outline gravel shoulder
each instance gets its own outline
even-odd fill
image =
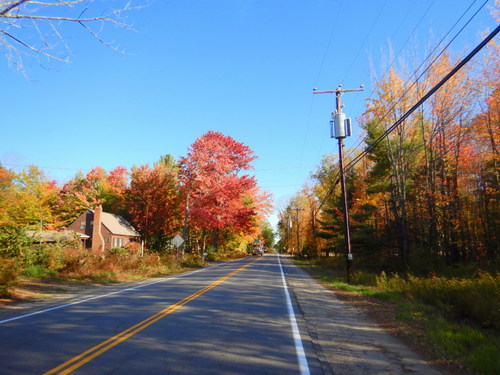
[[[413,350],[402,340],[395,336],[397,323],[391,315],[390,310],[359,297],[343,295],[341,300],[336,292],[326,288],[313,279],[307,272],[293,265],[289,259],[285,259],[284,264],[289,287],[295,296],[308,333],[317,352],[326,374],[344,375],[353,374],[383,374],[406,375],[410,373],[432,375],[451,373],[443,369],[438,369],[422,356]]]

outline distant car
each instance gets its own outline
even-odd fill
[[[252,248],[252,256],[257,255],[263,256],[263,247],[261,242],[257,240],[258,241],[254,241]]]
[[[257,255],[263,256],[263,252],[262,249],[256,248],[254,248],[252,252],[252,256]]]

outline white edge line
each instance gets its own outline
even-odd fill
[[[301,338],[300,332],[297,324],[293,307],[286,283],[285,277],[281,263],[281,257],[282,256],[278,255],[278,261],[282,278],[286,301],[288,309],[291,326],[298,360],[299,364],[300,373],[303,375],[309,375],[310,371]]]
[[[79,304],[93,300],[106,297],[124,292],[130,291],[148,286],[183,277],[206,270],[226,264],[236,261],[237,260],[225,262],[197,270],[182,274],[163,278],[157,281],[128,288],[89,298],[77,301],[70,303],[57,306],[51,308],[30,313],[10,318],[4,320],[0,320],[0,325],[32,316],[45,313],[52,311]]]

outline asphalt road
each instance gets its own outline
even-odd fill
[[[7,317],[0,315],[0,374],[221,374],[319,374],[323,373],[313,345],[308,337],[300,314],[296,315],[297,305],[283,280],[281,262],[277,256],[269,255],[262,257],[250,257],[214,266],[179,276],[149,281],[124,290],[116,289],[106,295],[84,296],[77,300],[46,304],[18,315]]]

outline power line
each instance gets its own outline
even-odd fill
[[[325,52],[322,59],[318,73],[316,79],[314,83],[314,87],[316,87],[317,83],[322,72],[325,61],[327,56],[329,52],[330,46],[333,39],[333,36],[337,26],[339,18],[342,13],[342,9],[344,2],[342,1],[338,10],[336,14],[336,19],[334,20],[332,30],[331,30],[329,38]]]
[[[5,163],[1,163],[2,166],[12,167],[27,168],[32,167],[30,166],[35,166],[40,169],[71,170],[80,171],[89,170],[93,168],[74,168],[70,167],[40,166],[33,164],[19,164]],[[285,170],[291,170],[309,168],[316,167],[316,165],[300,165],[302,166],[283,167],[264,169],[253,169],[246,172],[265,172]]]
[[[464,29],[472,20],[477,14],[486,4],[487,0],[485,1],[465,24],[418,77],[406,90],[402,95],[401,93],[411,80],[418,72],[421,68],[433,55],[433,54],[448,36],[451,32],[464,17],[478,0],[473,0],[473,1],[462,14],[459,18],[448,31],[440,40],[428,55],[421,63],[411,76],[407,79],[403,87],[394,97],[400,97],[381,118],[382,121],[402,99],[423,75],[429,70],[432,65],[444,52],[455,39],[461,34]],[[420,24],[434,4],[436,0],[433,0],[429,6],[428,6],[409,36],[404,43],[383,74],[382,78],[386,76],[389,70],[394,64],[404,47],[415,33]],[[351,148],[346,157],[349,158],[357,151],[364,141],[363,137],[360,133],[354,143],[356,145]],[[370,31],[365,38],[363,45],[374,27],[386,4],[384,4],[380,10],[379,13],[371,27]],[[359,51],[349,68],[350,69],[359,54]],[[373,90],[372,90],[370,95],[373,94]],[[398,29],[401,27],[402,21]],[[361,51],[362,46],[360,48]]]
[[[34,164],[25,165],[17,164],[6,163],[2,163],[3,166],[14,167],[23,168],[36,167],[40,169],[44,169],[65,170],[71,170],[75,171],[90,170],[90,168],[80,168],[60,167],[50,167],[38,166]]]
[[[370,145],[346,165],[346,170],[351,169],[355,165],[394,130],[405,120],[419,107],[424,103],[469,61],[500,32],[500,26],[496,26],[498,27],[488,35],[481,43],[462,60],[437,84],[424,95],[417,103],[392,125],[378,138]]]
[[[402,95],[402,89],[394,96],[399,98],[396,103],[394,103],[380,119],[380,121],[384,120],[385,118],[394,108],[423,75],[429,70],[432,65],[446,50],[455,39],[462,33],[465,28],[476,16],[479,12],[486,4],[488,0],[485,0],[483,3],[449,42],[422,72],[406,90]],[[446,39],[451,32],[470,10],[477,0],[474,0],[470,6],[464,11],[460,17],[449,30],[440,40],[429,54],[415,70],[413,74],[408,78],[403,86],[403,89],[423,66],[425,62],[429,60],[437,49]],[[360,136],[356,145],[346,157],[350,157],[362,143],[363,141]],[[382,76],[383,79],[394,63],[396,59],[395,57],[390,65],[386,70]],[[424,15],[425,16],[430,8],[429,6]],[[413,29],[412,36],[415,31],[415,29]],[[419,22],[420,23],[423,17],[423,15]],[[372,90],[370,95],[373,94],[373,90]]]
[[[299,165],[301,166],[283,167],[276,168],[262,169],[254,169],[247,171],[250,172],[266,172],[271,171],[290,170],[301,169],[314,167],[317,165]]]
[[[382,7],[380,9],[378,14],[374,20],[370,29],[365,37],[365,38],[357,52],[345,74],[341,81],[341,84],[343,84],[350,71],[352,67],[356,61],[363,47],[368,39],[379,19],[383,11],[387,4],[388,0],[386,0]]]
[[[321,74],[326,58],[328,54],[335,30],[338,23],[338,20],[342,12],[343,0],[336,14],[336,18],[334,22],[333,21],[333,26],[330,33],[328,41],[327,46],[323,55],[322,61],[321,61],[317,76],[313,87],[316,87],[316,84]],[[305,137],[304,135],[302,148],[300,156],[300,166],[302,163],[305,151],[308,138],[311,119],[311,115],[313,106],[313,100],[311,96],[308,114],[307,116]],[[298,184],[299,176],[298,173],[296,179],[297,182],[295,186],[299,185]]]
[[[392,125],[378,138],[370,145],[347,164],[345,167],[346,172],[354,167],[358,163],[375,147],[381,142],[405,120],[419,107],[426,101],[454,75],[468,62],[483,48],[500,32],[500,26],[496,26],[498,27],[493,31],[480,43],[463,59],[438,83],[432,88],[413,106],[399,119]],[[335,187],[340,181],[340,175],[338,172],[335,181],[331,186],[329,190],[321,201],[317,213],[324,204],[329,195],[332,193]]]
[[[448,48],[451,44],[462,32],[465,28],[486,4],[487,0],[480,6],[476,11],[448,43],[442,49],[422,72],[406,90],[402,95],[401,93],[402,89],[394,96],[399,98],[386,112],[378,121],[383,121],[387,116],[414,86],[423,75],[430,69],[432,65]],[[433,49],[417,68],[411,76],[407,80],[403,86],[403,89],[417,73],[428,59],[429,60],[437,49],[447,37],[450,33],[463,18],[471,8],[478,0],[474,0],[472,4],[463,12],[461,16],[444,36],[440,40]],[[350,157],[362,143],[363,141],[360,136],[357,144],[347,156]],[[393,61],[382,77],[386,75],[395,60],[395,58]],[[371,93],[373,95],[373,89]]]

